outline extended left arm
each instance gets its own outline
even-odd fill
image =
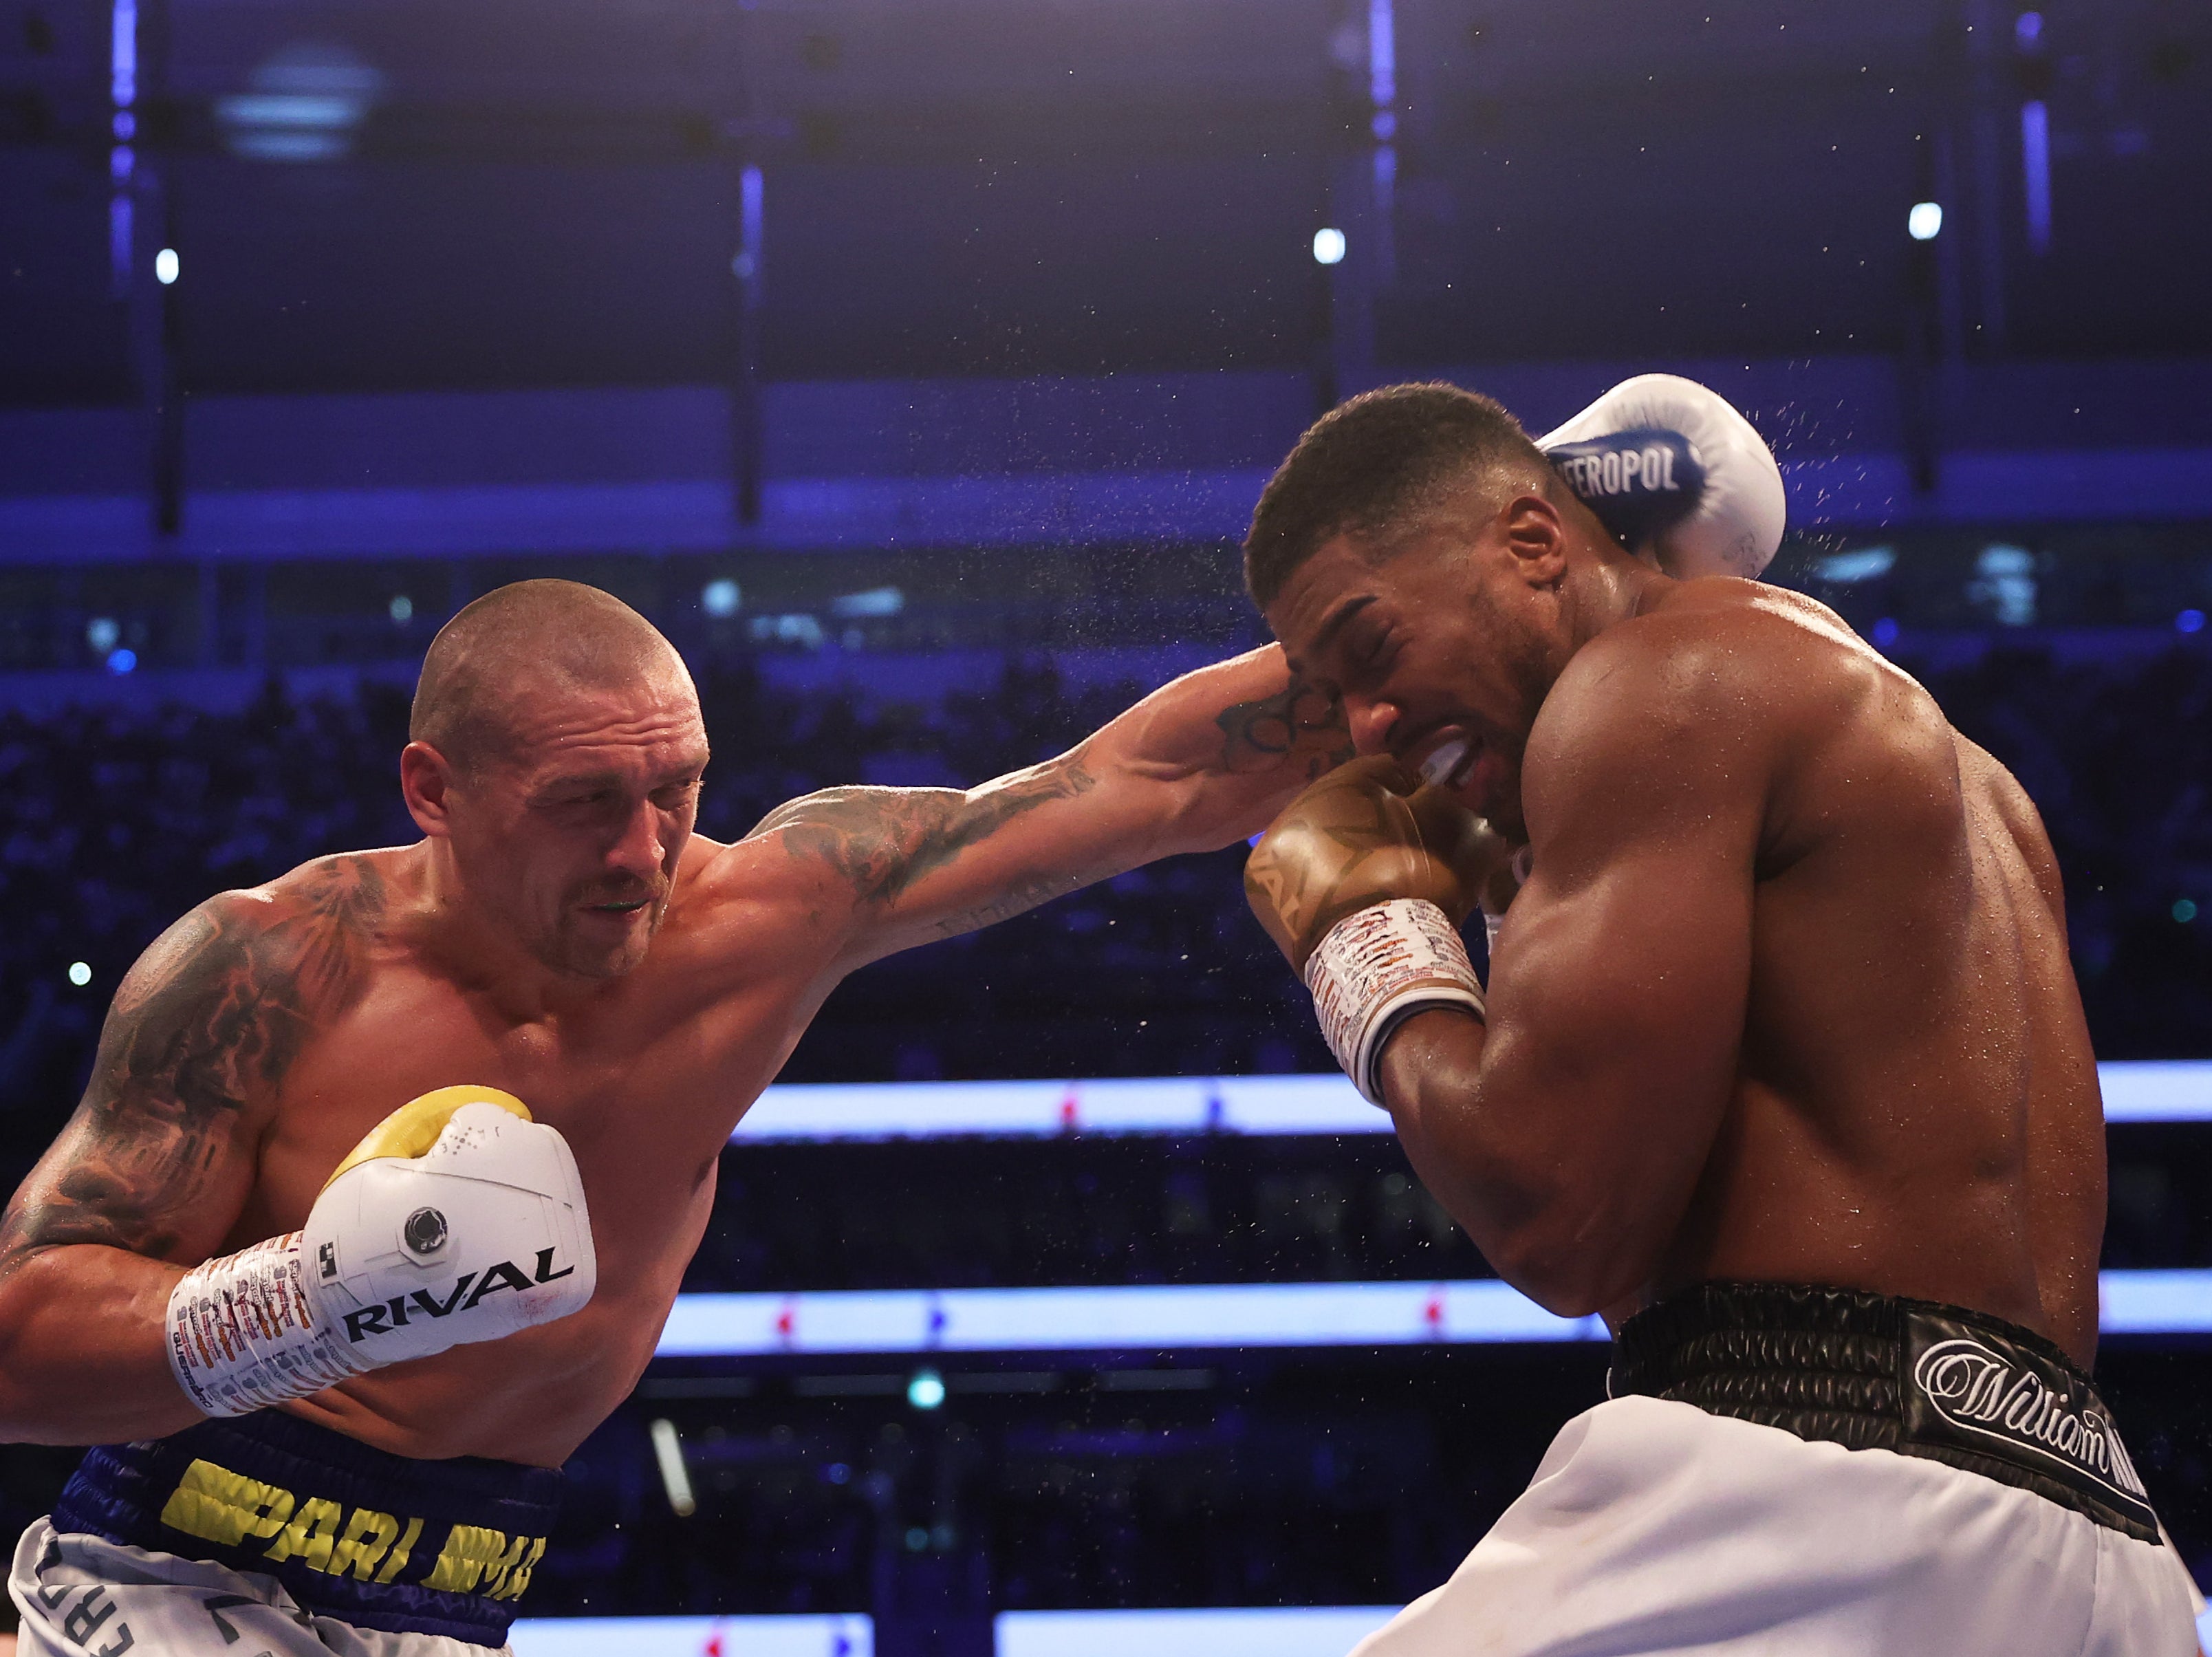
[[[1006,919],[1077,888],[1164,856],[1218,847],[1261,829],[1304,785],[1352,756],[1340,706],[1292,677],[1278,647],[1269,646],[1176,679],[1061,756],[969,790],[841,787],[793,801],[763,819],[753,836],[778,835],[802,877],[834,892],[848,932],[842,968]]]

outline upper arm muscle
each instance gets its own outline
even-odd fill
[[[277,1088],[313,1025],[310,1010],[349,996],[356,986],[355,955],[345,924],[364,902],[380,903],[380,885],[364,859],[345,859],[319,870],[286,901],[229,894],[196,908],[157,940],[123,981],[108,1015],[86,1093],[72,1118],[9,1205],[0,1227],[0,1261],[46,1247],[94,1242],[168,1261],[197,1262],[220,1244],[242,1207],[253,1176],[258,1135]]]
[[[1554,1167],[1555,1223],[1538,1228],[1588,1256],[1601,1277],[1634,1276],[1680,1223],[1729,1096],[1750,982],[1753,876],[1771,753],[1726,667],[1665,655],[1665,640],[1607,640],[1595,660],[1576,663],[1547,703],[1527,759],[1524,799],[1534,845],[1533,875],[1511,906],[1492,972],[1489,1035],[1480,1071],[1486,1114],[1548,1123],[1527,1160]]]

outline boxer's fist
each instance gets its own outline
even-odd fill
[[[1428,786],[1390,756],[1374,756],[1346,763],[1306,789],[1263,835],[1247,862],[1244,885],[1254,912],[1293,965],[1300,972],[1330,928],[1352,912],[1394,899],[1426,900],[1438,906],[1455,926],[1461,925],[1510,859],[1510,849],[1486,822],[1472,815],[1441,789]]]
[[[1647,374],[1627,380],[1537,442],[1567,483],[1620,543],[1632,551],[1652,550],[1665,572],[1683,580],[1717,574],[1756,579],[1780,546],[1787,501],[1778,467],[1766,445],[1749,422],[1717,393],[1676,375]]]
[[[580,1310],[596,1287],[596,1265],[583,1193],[572,1153],[556,1129],[532,1120],[521,1102],[493,1089],[462,1087],[440,1089],[395,1111],[340,1164],[308,1215],[301,1236],[311,1299],[320,1319],[335,1325],[372,1364],[381,1365],[503,1335]]]
[[[487,1087],[454,1087],[427,1094],[386,1118],[337,1167],[300,1230],[198,1266],[176,1284],[167,1308],[171,1366],[185,1393],[210,1415],[234,1415],[314,1392],[374,1368],[501,1336],[573,1314],[592,1298],[597,1267],[582,1188],[571,1151],[556,1129],[532,1121],[520,1101]]]
[[[1246,890],[1254,910],[1310,990],[1324,1040],[1364,1097],[1382,1104],[1380,1063],[1384,1047],[1403,1021],[1424,1011],[1453,1006],[1482,1018],[1483,997],[1457,929],[1510,860],[1503,840],[1440,789],[1429,787],[1388,756],[1353,761],[1305,790],[1261,839],[1247,864]]]

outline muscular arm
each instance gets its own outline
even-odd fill
[[[1385,1052],[1384,1091],[1411,1161],[1502,1276],[1553,1312],[1580,1316],[1613,1306],[1644,1286],[1683,1217],[1729,1099],[1749,986],[1753,870],[1766,787],[1765,751],[1729,668],[1656,652],[1648,626],[1644,639],[1606,637],[1585,650],[1555,688],[1531,740],[1524,768],[1524,804],[1534,848],[1534,874],[1513,902],[1492,959],[1486,1027],[1454,1011],[1431,1012],[1412,1020]]]
[[[304,902],[233,893],[203,904],[155,943],[118,989],[82,1104],[0,1217],[0,1439],[75,1444],[163,1435],[200,1418],[172,1377],[163,1324],[169,1292],[185,1270],[217,1252],[241,1211],[254,1176],[257,1140],[273,1095],[310,1029],[307,1010],[347,991],[350,954],[334,944],[331,907],[360,903],[374,874],[339,863],[312,879]]]
[[[1352,756],[1339,706],[1291,678],[1278,648],[1271,646],[1176,679],[1060,757],[969,790],[842,787],[794,801],[769,815],[753,835],[778,836],[802,880],[841,918],[847,932],[840,968],[1010,917],[1091,883],[1164,856],[1216,847],[1258,831],[1308,782]]]

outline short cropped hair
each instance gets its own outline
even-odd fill
[[[1334,537],[1346,533],[1381,541],[1450,487],[1485,472],[1532,464],[1548,476],[1549,464],[1515,418],[1493,399],[1443,383],[1397,385],[1355,396],[1325,416],[1308,430],[1271,478],[1258,503],[1244,544],[1244,574],[1254,601],[1263,609],[1275,600],[1297,568]]]
[[[623,687],[643,682],[657,671],[685,673],[679,655],[645,617],[611,593],[574,581],[542,578],[506,585],[465,604],[435,635],[425,656],[410,713],[410,739],[433,746],[465,771],[475,774],[513,752],[518,704],[550,693]]]

